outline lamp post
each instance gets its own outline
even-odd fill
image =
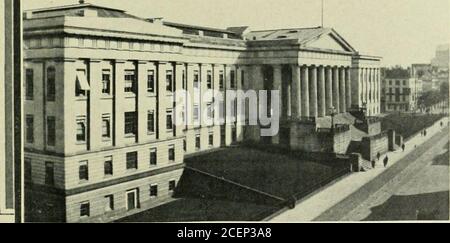
[[[331,131],[334,132],[334,118],[336,114],[336,110],[334,106],[333,105],[330,109],[331,119]]]

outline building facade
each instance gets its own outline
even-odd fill
[[[335,113],[345,113],[353,108],[366,107],[368,116],[377,116],[380,112],[381,87],[378,57],[359,55],[335,30],[327,28],[304,28],[284,30],[250,31],[245,27],[236,27],[225,30],[166,22],[161,19],[145,19],[130,15],[121,10],[82,3],[74,5],[35,10],[25,13],[24,28],[25,54],[25,105],[24,113],[26,186],[30,196],[28,206],[34,212],[27,217],[31,221],[108,222],[170,201],[183,171],[183,157],[187,155],[231,145],[246,140],[261,142],[260,126],[248,126],[237,110],[237,102],[222,102],[218,109],[226,109],[229,103],[233,110],[225,125],[204,123],[203,116],[213,119],[218,113],[213,106],[215,97],[204,99],[201,95],[211,90],[225,94],[233,90],[281,90],[281,120],[286,122],[327,117]],[[175,91],[185,90],[192,98],[192,102],[176,99]],[[284,136],[278,135],[270,140],[277,145]],[[181,106],[181,114],[175,109]]]
[[[387,78],[382,81],[383,88],[382,89],[383,102],[384,108],[386,112],[401,111],[408,112],[417,110],[420,107],[417,107],[419,96],[420,98],[423,89],[421,80],[416,78]]]

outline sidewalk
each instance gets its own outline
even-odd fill
[[[272,222],[305,222],[312,221],[332,207],[351,195],[357,191],[367,183],[386,171],[386,169],[381,167],[378,164],[377,168],[366,172],[355,173],[347,177],[324,189],[311,197],[306,199],[298,204],[295,209],[286,211],[275,217],[270,220]],[[407,155],[413,151],[415,147],[420,145],[427,141],[443,129],[440,125],[441,120],[444,124],[444,127],[448,125],[448,118],[445,117],[427,129],[427,136],[423,137],[420,133],[405,142],[406,149],[403,153],[400,148],[398,151],[390,152],[387,155],[389,158],[388,168],[390,168]],[[382,161],[386,155],[383,155],[378,163],[382,163]]]

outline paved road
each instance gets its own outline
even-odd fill
[[[355,173],[325,188],[299,203],[295,209],[282,211],[278,214],[271,217],[268,221],[277,222],[296,222],[319,221],[337,221],[342,220],[354,210],[360,206],[373,194],[381,190],[388,182],[400,179],[399,174],[407,168],[411,163],[419,158],[433,147],[444,139],[448,136],[448,127],[443,130],[438,121],[436,124],[426,130],[428,131],[428,137],[423,137],[420,133],[411,137],[406,143],[406,152],[398,151],[389,153],[389,163],[387,169],[380,168],[361,173]],[[365,219],[364,217],[354,218],[348,216],[347,220]],[[447,124],[448,119],[444,118],[442,123]],[[444,170],[448,175],[448,167]],[[429,154],[435,153],[430,150]],[[436,180],[442,180],[442,178]]]
[[[449,146],[448,127],[431,138],[428,142],[417,148],[416,155],[413,153],[403,159],[395,166],[381,176],[373,180],[356,193],[352,195],[328,210],[314,220],[319,221],[384,221],[407,220],[449,220],[449,155],[448,144]]]

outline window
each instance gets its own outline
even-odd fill
[[[194,122],[197,123],[199,122],[200,118],[200,112],[199,105],[194,105],[193,116]]]
[[[77,122],[76,120],[77,126],[77,131],[76,136],[77,142],[86,142],[86,122],[85,118],[77,118]]]
[[[55,101],[55,92],[56,92],[55,88],[55,84],[56,72],[54,67],[48,67],[47,70],[47,91],[46,95],[47,101]]]
[[[88,81],[87,82],[86,71],[84,70],[77,70],[76,75],[75,92],[75,96],[78,97],[83,97],[87,95],[87,90],[89,90],[90,89]]]
[[[199,150],[201,149],[201,144],[200,135],[196,135],[195,142],[196,149]]]
[[[213,133],[210,133],[209,136],[209,145],[211,148],[214,144],[214,137]]]
[[[211,103],[210,103],[208,104],[207,105],[207,116],[208,120],[210,120],[214,118],[214,114],[213,107]]]
[[[108,195],[106,196],[105,197],[105,212],[109,212],[114,210],[114,196],[112,195]]]
[[[45,162],[45,183],[46,185],[53,186],[55,181],[54,180],[54,163],[52,162]]]
[[[127,210],[129,211],[134,209],[139,208],[139,189],[132,189],[134,190],[127,191]]]
[[[136,117],[135,112],[126,112],[125,115],[125,135],[136,135]]]
[[[166,114],[166,129],[169,131],[173,130],[173,112],[172,110],[168,110]]]
[[[400,85],[400,81],[398,80],[397,79],[395,83],[398,87]]]
[[[199,76],[199,71],[195,70],[197,71],[194,71],[194,78],[193,82],[194,88],[199,88],[199,81],[200,83]]]
[[[104,139],[108,139],[111,138],[111,119],[109,114],[105,114],[107,115],[103,115],[102,122],[102,136]]]
[[[176,181],[175,180],[171,180],[170,182],[169,180],[169,189],[168,187],[169,191],[170,192],[171,192],[175,190],[176,186]]]
[[[224,89],[224,71],[220,71],[219,76],[219,87],[221,90]]]
[[[403,80],[403,85],[406,85],[406,80]]]
[[[84,202],[80,204],[80,217],[89,217],[90,215],[90,203],[88,202]]]
[[[81,161],[79,164],[79,180],[81,181],[85,181],[89,180],[89,176],[88,161]]]
[[[230,86],[233,90],[234,89],[236,88],[236,84],[235,71],[232,70],[230,73]]]
[[[392,80],[389,80],[389,85],[392,85]]]
[[[167,70],[166,73],[166,91],[171,92],[173,92],[174,91],[173,86],[173,72],[171,70]]]
[[[50,116],[48,117],[47,118],[47,145],[50,146],[55,146],[56,140],[55,122],[55,117],[51,116]]]
[[[133,70],[126,70],[125,73],[125,79],[124,92],[129,93],[134,93],[135,91],[135,71]]]
[[[105,157],[104,168],[104,175],[107,176],[112,176],[113,174],[113,160],[112,156],[107,156],[109,157]]]
[[[157,164],[157,149],[155,148],[153,149],[151,149],[150,152],[150,166],[156,166]]]
[[[208,71],[207,74],[207,87],[208,89],[212,89],[212,71]]]
[[[241,70],[241,86],[244,87],[245,85],[245,71],[243,70]]]
[[[153,198],[158,196],[158,186],[156,185],[151,185],[150,188],[150,197]]]
[[[111,47],[111,41],[110,40],[106,40],[105,43],[105,47],[108,49],[112,48]]]
[[[110,95],[111,93],[111,71],[109,70],[103,70],[102,73],[102,93],[106,95]]]
[[[33,69],[26,69],[26,89],[25,91],[26,95],[26,99],[29,100],[33,100],[34,98],[34,76]]]
[[[150,93],[154,93],[155,91],[155,74],[154,70],[149,70],[147,76],[147,91]]]
[[[168,155],[169,161],[173,161],[171,162],[175,161],[175,148],[173,145],[169,146],[168,153]]]
[[[138,153],[136,152],[130,152],[126,154],[126,167],[128,170],[133,169],[137,169],[138,167],[138,162],[137,157]]]
[[[155,122],[154,111],[148,111],[147,118],[147,132],[150,133],[154,133],[155,131]]]
[[[34,119],[33,115],[27,115],[26,118],[26,139],[27,143],[33,143],[34,141]]]

